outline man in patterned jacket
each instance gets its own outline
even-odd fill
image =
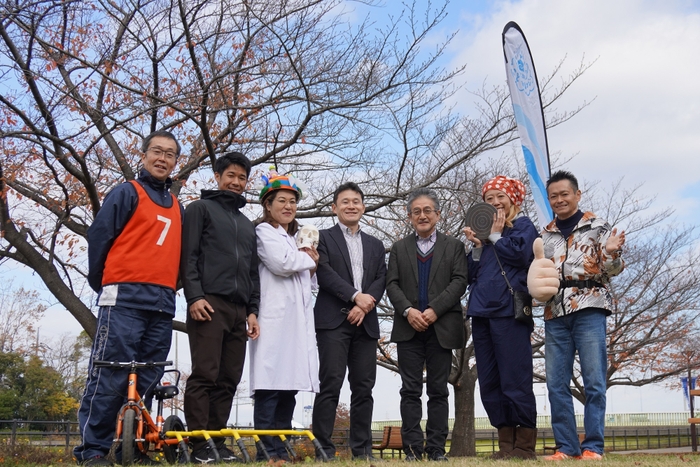
[[[591,212],[582,212],[578,208],[581,196],[577,180],[570,172],[560,171],[553,174],[547,183],[548,200],[556,217],[542,232],[545,257],[552,260],[560,275],[560,289],[547,303],[545,310],[545,351],[547,383],[552,416],[552,426],[558,451],[544,459],[554,461],[575,458],[590,460],[600,460],[604,451],[604,425],[606,402],[606,376],[607,366],[606,343],[606,316],[611,314],[612,298],[607,287],[610,278],[620,273],[625,268],[621,256],[625,238],[624,230],[619,233],[606,222]],[[585,439],[579,444],[570,385],[576,351],[578,351],[586,399],[584,410]]]

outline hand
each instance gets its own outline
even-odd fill
[[[305,247],[300,250],[308,254],[314,262],[318,265],[319,258],[319,254],[316,249],[315,247]]]
[[[477,238],[476,237],[473,231],[470,227],[466,227],[462,230],[468,240],[473,243],[473,245],[477,248],[481,248],[482,244],[481,240]]]
[[[504,209],[498,209],[496,214],[494,214],[494,218],[491,230],[491,233],[502,233],[505,225],[505,213]]]
[[[211,316],[214,312],[214,310],[208,302],[204,299],[200,299],[193,303],[189,307],[189,311],[190,315],[194,320],[199,321],[211,321]]]
[[[433,309],[429,307],[421,314],[428,325],[431,325],[436,322],[438,318],[434,310],[435,309]]]
[[[605,249],[606,254],[612,254],[612,252],[616,251],[621,249],[625,242],[625,232],[622,230],[618,236],[617,232],[617,228],[613,228],[611,234],[606,242]]]
[[[365,313],[369,313],[375,306],[375,301],[374,297],[368,294],[363,293],[359,292],[355,297],[354,301],[355,305],[362,309]]]
[[[317,265],[312,269],[310,271],[310,275],[313,276],[316,272],[318,266],[319,256],[319,255],[315,247],[305,247],[300,250],[308,254],[315,263]]]
[[[543,239],[537,237],[533,244],[533,250],[535,258],[530,266],[527,277],[527,284],[530,295],[537,300],[541,302],[545,302],[549,300],[558,292],[560,283],[559,278],[559,274],[554,264],[551,260],[544,257]]]
[[[410,308],[408,314],[407,319],[410,325],[418,332],[422,332],[426,331],[429,325],[426,321],[422,313],[418,310],[414,308]]]
[[[256,314],[250,314],[247,318],[247,334],[250,339],[254,340],[258,338],[260,334],[260,330]]]
[[[362,323],[366,313],[357,305],[352,308],[348,314],[347,319],[349,323],[358,326]]]

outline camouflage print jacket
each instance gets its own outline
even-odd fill
[[[624,267],[624,262],[618,253],[607,254],[604,247],[611,233],[611,226],[591,212],[585,212],[582,218],[566,240],[557,227],[555,219],[546,226],[542,234],[545,257],[552,259],[560,273],[560,281],[594,281],[600,286],[584,287],[560,287],[559,292],[546,304],[544,318],[549,320],[591,307],[605,309],[611,315],[612,305],[612,298],[607,288],[610,278],[620,273]]]

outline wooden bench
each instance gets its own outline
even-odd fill
[[[373,444],[372,449],[380,451],[380,457],[383,458],[383,451],[388,449],[392,451],[392,458],[394,455],[394,451],[399,450],[399,458],[401,458],[403,451],[403,447],[401,435],[401,427],[395,426],[385,426],[383,430],[382,441],[378,444]]]

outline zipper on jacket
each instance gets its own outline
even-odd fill
[[[561,271],[562,281],[565,281],[564,267],[568,258],[568,238],[564,237],[560,230],[559,234],[560,233],[564,239],[566,246],[566,252],[564,261],[562,262],[562,266]],[[567,316],[566,308],[564,302],[564,297],[565,287],[561,287],[561,293],[560,291],[561,297],[560,301],[563,313],[562,316]],[[573,230],[572,232],[570,235],[573,235]]]
[[[239,271],[240,273],[239,256],[238,245],[239,241],[238,236],[237,220],[236,219],[233,210],[229,213],[231,214],[234,226],[235,240],[235,256],[236,272],[234,275],[234,293],[238,291],[238,286],[237,282]]]

